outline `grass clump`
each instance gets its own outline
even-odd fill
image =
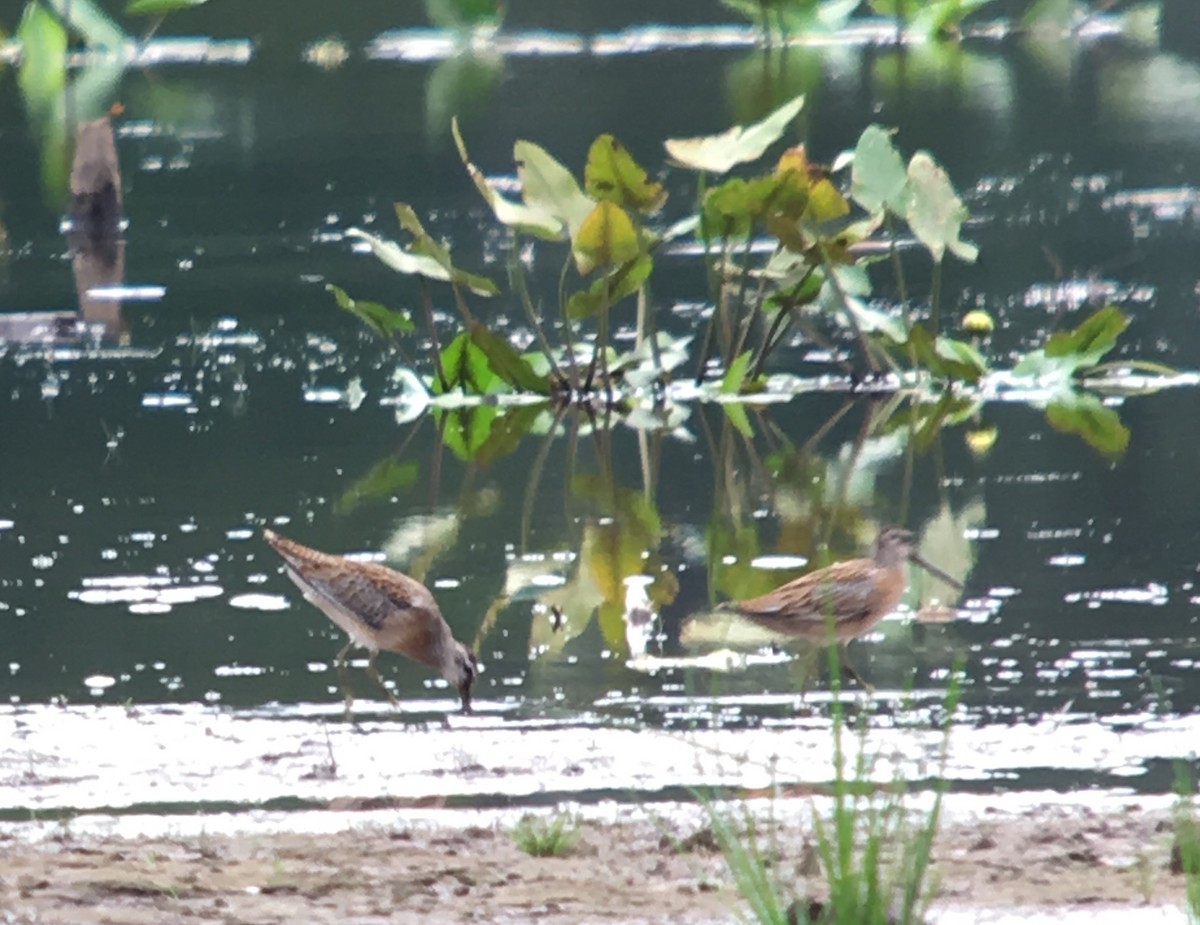
[[[1200,925],[1200,823],[1197,819],[1194,804],[1195,787],[1186,767],[1181,764],[1176,767],[1176,790],[1178,797],[1175,808],[1175,828],[1171,862],[1172,871],[1182,875],[1185,879],[1186,914],[1191,925]]]
[[[948,736],[943,741],[932,806],[919,814],[906,805],[907,783],[900,775],[881,787],[871,778],[878,759],[867,751],[865,723],[859,726],[859,749],[852,761],[847,752],[836,655],[832,655],[833,697],[832,726],[834,773],[831,789],[832,805],[826,813],[814,805],[811,814],[820,887],[809,896],[799,892],[805,884],[783,879],[779,863],[783,853],[773,815],[764,823],[757,823],[744,803],[740,824],[730,811],[703,797],[713,831],[739,892],[750,907],[751,920],[762,925],[831,925],[835,922],[859,925],[916,925],[923,921],[933,891],[929,877],[932,853],[946,783],[943,774]],[[958,702],[960,672],[953,671],[944,704],[947,717],[952,716]],[[1196,843],[1197,888],[1200,892],[1200,839]]]
[[[582,835],[582,831],[577,820],[568,813],[559,813],[552,817],[529,814],[524,815],[510,831],[510,835],[517,847],[531,857],[559,857],[570,854]]]

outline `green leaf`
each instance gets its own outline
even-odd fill
[[[957,378],[970,382],[975,382],[989,371],[986,360],[972,344],[940,335],[935,339],[935,349],[939,357],[951,364],[959,371]]]
[[[774,176],[767,175],[745,180],[741,178],[732,178],[707,191],[702,206],[705,227],[710,234],[722,237],[744,237],[750,233],[753,222],[764,217],[769,204],[780,188],[780,180]]]
[[[509,200],[498,193],[488,182],[482,171],[470,161],[456,118],[451,121],[452,133],[462,161],[473,182],[497,218],[501,223],[518,231],[528,233],[547,240],[561,240],[565,234],[565,222],[542,209]]]
[[[585,195],[572,174],[538,145],[527,141],[517,141],[514,146],[514,156],[525,202],[531,208],[554,217],[566,225],[573,239],[595,204],[591,198]]]
[[[440,261],[429,254],[406,250],[396,243],[357,228],[349,228],[345,236],[366,241],[377,258],[390,268],[404,275],[416,275],[438,281],[455,281],[482,295],[492,295],[499,291],[495,284],[485,278],[446,268]]]
[[[598,311],[603,307],[610,308],[622,299],[638,291],[649,277],[653,267],[653,260],[648,254],[640,254],[639,256],[608,274],[594,281],[587,290],[574,293],[567,299],[567,314],[573,319],[584,318]]]
[[[1106,306],[1091,315],[1072,331],[1056,333],[1048,339],[1044,348],[1029,352],[1013,368],[1013,375],[1042,378],[1056,376],[1066,379],[1083,369],[1096,365],[1115,345],[1118,337],[1128,325],[1128,319],[1115,306]]]
[[[929,412],[914,436],[914,446],[921,453],[933,445],[943,427],[956,425],[978,413],[979,402],[947,390]],[[902,418],[906,416],[901,414],[896,416]]]
[[[1061,432],[1077,434],[1094,448],[1109,457],[1119,456],[1128,446],[1130,434],[1121,422],[1117,412],[1103,405],[1097,397],[1091,394],[1069,391],[1050,403],[1045,410],[1046,419],[1053,428]]]
[[[869,212],[875,213],[887,208],[901,216],[905,213],[908,176],[902,157],[892,142],[891,133],[874,124],[865,129],[859,139],[854,153],[851,192],[852,197]]]
[[[624,208],[650,214],[658,211],[665,201],[667,194],[661,183],[649,181],[647,173],[636,161],[620,141],[610,134],[602,134],[596,138],[590,148],[585,168],[585,189],[593,199],[611,201]]]
[[[441,354],[441,365],[447,381],[447,389],[443,390],[441,383],[435,375],[431,390],[435,396],[445,391],[460,388],[468,394],[483,395],[502,390],[503,382],[490,366],[487,355],[473,341],[469,332],[463,331],[444,347]]]
[[[719,135],[667,140],[664,144],[669,155],[683,167],[720,174],[725,173],[735,165],[759,159],[770,146],[781,138],[788,125],[801,110],[805,98],[801,95],[779,107],[762,120],[749,126],[736,126]]]
[[[66,83],[66,59],[68,44],[67,32],[58,19],[36,0],[32,0],[27,4],[15,37],[21,44],[21,57],[18,82],[30,108],[37,108],[61,92]]]
[[[745,437],[751,439],[755,436],[744,403],[732,402],[722,402],[721,406],[725,414],[736,429]]]
[[[419,464],[413,460],[402,461],[392,456],[388,456],[379,462],[364,476],[349,487],[334,505],[335,513],[343,516],[351,513],[364,502],[385,500],[412,486],[417,480],[419,473]]]
[[[60,21],[68,25],[70,30],[81,38],[90,49],[103,48],[111,51],[122,50],[129,40],[128,35],[95,0],[40,0],[41,4],[49,8]]]
[[[940,378],[960,381],[975,382],[986,372],[986,364],[982,357],[969,345],[940,336],[935,338],[927,328],[920,324],[912,324],[905,346],[914,352],[917,366]]]
[[[962,225],[968,216],[966,207],[955,191],[944,169],[926,152],[917,152],[908,165],[908,196],[905,218],[918,239],[931,253],[936,263],[941,262],[947,249],[966,262],[974,262],[978,255],[978,247],[960,239]]]
[[[1044,349],[1048,357],[1056,358],[1072,356],[1078,358],[1080,367],[1094,365],[1115,346],[1118,339],[1128,326],[1129,320],[1117,307],[1111,305],[1100,308],[1071,331],[1054,333],[1047,341]]]
[[[463,461],[471,461],[486,443],[490,436],[493,423],[500,411],[496,405],[478,405],[473,407],[449,409],[437,409],[433,412],[441,427],[442,443]]]
[[[125,13],[129,15],[167,15],[181,10],[199,6],[207,2],[207,0],[132,0],[125,6]]]
[[[1025,29],[1051,29],[1055,31],[1070,29],[1075,17],[1077,4],[1074,0],[1037,0],[1024,12],[1019,21],[1019,27]]]
[[[449,278],[453,283],[467,287],[477,294],[488,296],[497,294],[499,290],[495,283],[487,278],[464,271],[454,266],[448,247],[432,238],[425,229],[413,209],[407,203],[397,202],[394,206],[394,210],[401,225],[413,235],[413,252],[431,257],[447,272]]]
[[[473,457],[474,461],[483,466],[487,466],[514,452],[547,408],[546,403],[524,405],[515,409],[502,409],[501,413],[492,422],[486,439],[478,448]]]
[[[426,17],[431,24],[442,29],[464,30],[484,26],[498,25],[502,17],[503,3],[496,0],[424,0]]]
[[[491,331],[480,321],[472,321],[469,331],[471,340],[474,344],[485,356],[492,371],[516,390],[546,395],[550,392],[549,379],[534,372],[528,361],[521,357],[507,340]]]
[[[573,251],[578,271],[585,276],[597,267],[615,267],[631,262],[641,254],[641,246],[636,229],[625,210],[614,202],[602,201],[597,203],[581,225],[574,240]]]
[[[351,297],[341,288],[328,283],[325,288],[333,295],[339,307],[356,315],[383,340],[391,340],[396,333],[407,333],[414,330],[414,325],[408,312],[394,311],[377,302],[356,300]]]
[[[741,391],[752,356],[752,351],[748,350],[742,353],[731,363],[722,380],[720,390],[721,394],[737,394]]]
[[[969,15],[992,2],[994,0],[942,0],[924,7],[913,19],[912,29],[935,39],[955,36],[959,25]]]
[[[907,342],[908,334],[901,319],[895,316],[867,306],[859,299],[848,298],[847,307],[854,317],[861,331],[865,334],[880,333],[895,344],[902,345]],[[822,294],[826,293],[832,288],[827,285],[823,287]],[[840,271],[839,279],[843,278]]]
[[[357,228],[349,228],[346,233],[347,237],[360,239],[367,242],[375,256],[386,265],[397,272],[407,275],[419,275],[430,279],[448,282],[451,278],[449,272],[437,261],[427,255],[415,253],[402,248],[396,243]]]

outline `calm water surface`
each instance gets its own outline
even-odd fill
[[[475,161],[495,176],[512,173],[511,142],[530,137],[576,168],[595,134],[613,129],[645,164],[661,163],[661,138],[717,131],[805,91],[810,101],[792,136],[829,161],[872,121],[898,127],[903,150],[931,149],[968,196],[983,257],[976,267],[949,266],[945,290],[952,315],[980,305],[997,317],[994,356],[1024,348],[1051,325],[1076,323],[1099,292],[1131,314],[1125,351],[1183,369],[1200,369],[1196,218],[1200,215],[1200,61],[1123,38],[901,51],[848,44],[765,52],[737,37],[636,53],[620,22],[557,23],[566,52],[538,55],[525,18],[501,34],[506,53],[428,54],[428,38],[370,18],[346,27],[348,61],[328,72],[303,60],[306,45],[332,32],[302,11],[277,33],[194,20],[196,30],[260,40],[247,64],[173,66],[118,75],[95,105],[124,102],[117,142],[126,184],[125,293],[102,312],[103,338],[46,346],[10,324],[0,359],[0,688],[16,730],[66,754],[50,704],[109,704],[101,713],[64,712],[120,729],[129,709],[204,724],[228,711],[255,723],[341,715],[332,658],[342,642],[326,618],[302,602],[257,534],[265,524],[319,548],[381,558],[427,581],[459,637],[474,643],[484,662],[475,725],[535,767],[540,746],[503,738],[514,730],[625,727],[798,734],[820,728],[828,703],[822,658],[711,611],[714,601],[768,590],[811,562],[863,553],[880,523],[902,520],[920,534],[923,552],[967,584],[948,623],[913,621],[911,613],[948,589],[915,580],[904,612],[850,646],[849,659],[880,695],[861,704],[882,731],[905,726],[895,693],[911,687],[920,717],[937,707],[956,658],[964,662],[963,754],[1006,756],[952,767],[961,786],[1119,786],[1159,790],[1170,780],[1169,760],[1194,750],[1190,718],[1200,699],[1197,395],[1189,388],[1108,403],[1131,436],[1125,453],[1107,457],[1021,402],[993,402],[921,453],[899,432],[872,433],[882,403],[818,393],[753,412],[754,439],[741,438],[719,406],[685,406],[674,429],[653,434],[620,424],[605,435],[546,412],[509,453],[470,463],[447,448],[432,415],[399,423],[393,357],[329,300],[326,281],[364,297],[416,308],[417,292],[342,237],[355,224],[393,235],[392,200],[411,201],[466,265],[502,277],[504,253],[454,152],[445,123],[458,112]],[[79,307],[44,134],[27,111],[16,80],[0,78],[0,319]],[[675,334],[698,332],[703,295],[696,256],[670,257],[654,299]],[[408,715],[429,719],[453,706],[445,688],[397,657],[380,660]],[[622,615],[630,585],[644,587],[662,622],[635,659]],[[550,300],[561,256],[544,247],[528,254],[535,283]],[[776,365],[805,375],[825,370],[820,352],[797,340]],[[517,339],[527,337],[516,302],[477,306]],[[691,178],[667,171],[669,219],[686,214]],[[399,731],[395,714],[360,700],[381,730]],[[567,624],[555,634],[545,606],[563,605]],[[357,694],[377,698],[363,672],[354,673]],[[615,774],[596,791],[642,778]],[[915,256],[913,284],[928,286]],[[467,422],[487,428],[491,408]]]

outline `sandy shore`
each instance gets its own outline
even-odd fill
[[[233,923],[493,922],[596,923],[733,922],[744,908],[700,810],[692,806],[679,813],[623,810],[625,821],[581,820],[582,839],[567,857],[532,858],[519,851],[509,834],[512,815],[443,810],[442,821],[400,808],[343,805],[328,813],[303,814],[326,831],[281,831],[291,815],[282,812],[245,832],[213,831],[194,816],[174,834],[109,835],[82,819],[61,823],[8,825],[0,836],[0,921],[8,923]],[[1123,921],[1182,922],[1183,878],[1170,872],[1171,814],[1167,801],[1106,800],[1102,806],[1009,801],[975,798],[967,811],[953,797],[935,851],[938,892],[933,918],[942,921],[1000,921],[1017,907],[1052,917],[1120,915]],[[820,893],[805,799],[777,803],[780,878],[800,893]]]

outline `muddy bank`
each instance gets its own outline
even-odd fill
[[[426,921],[584,923],[733,922],[743,908],[701,810],[693,807],[621,809],[622,821],[604,821],[595,810],[581,821],[582,838],[568,857],[537,859],[521,853],[508,833],[515,814],[466,811],[419,814],[395,809],[288,814],[237,822],[176,817],[173,834],[105,835],[97,820],[9,824],[0,833],[0,911],[7,923],[152,923],[181,920],[209,923],[345,923]],[[934,903],[935,921],[954,922],[1074,918],[1182,922],[1183,879],[1169,871],[1171,816],[1167,801],[1141,802],[1110,797],[1093,806],[1014,801],[1006,810],[1003,798],[953,798],[935,852],[939,899]],[[781,881],[819,891],[805,800],[776,803]],[[284,831],[291,820],[310,831]]]

